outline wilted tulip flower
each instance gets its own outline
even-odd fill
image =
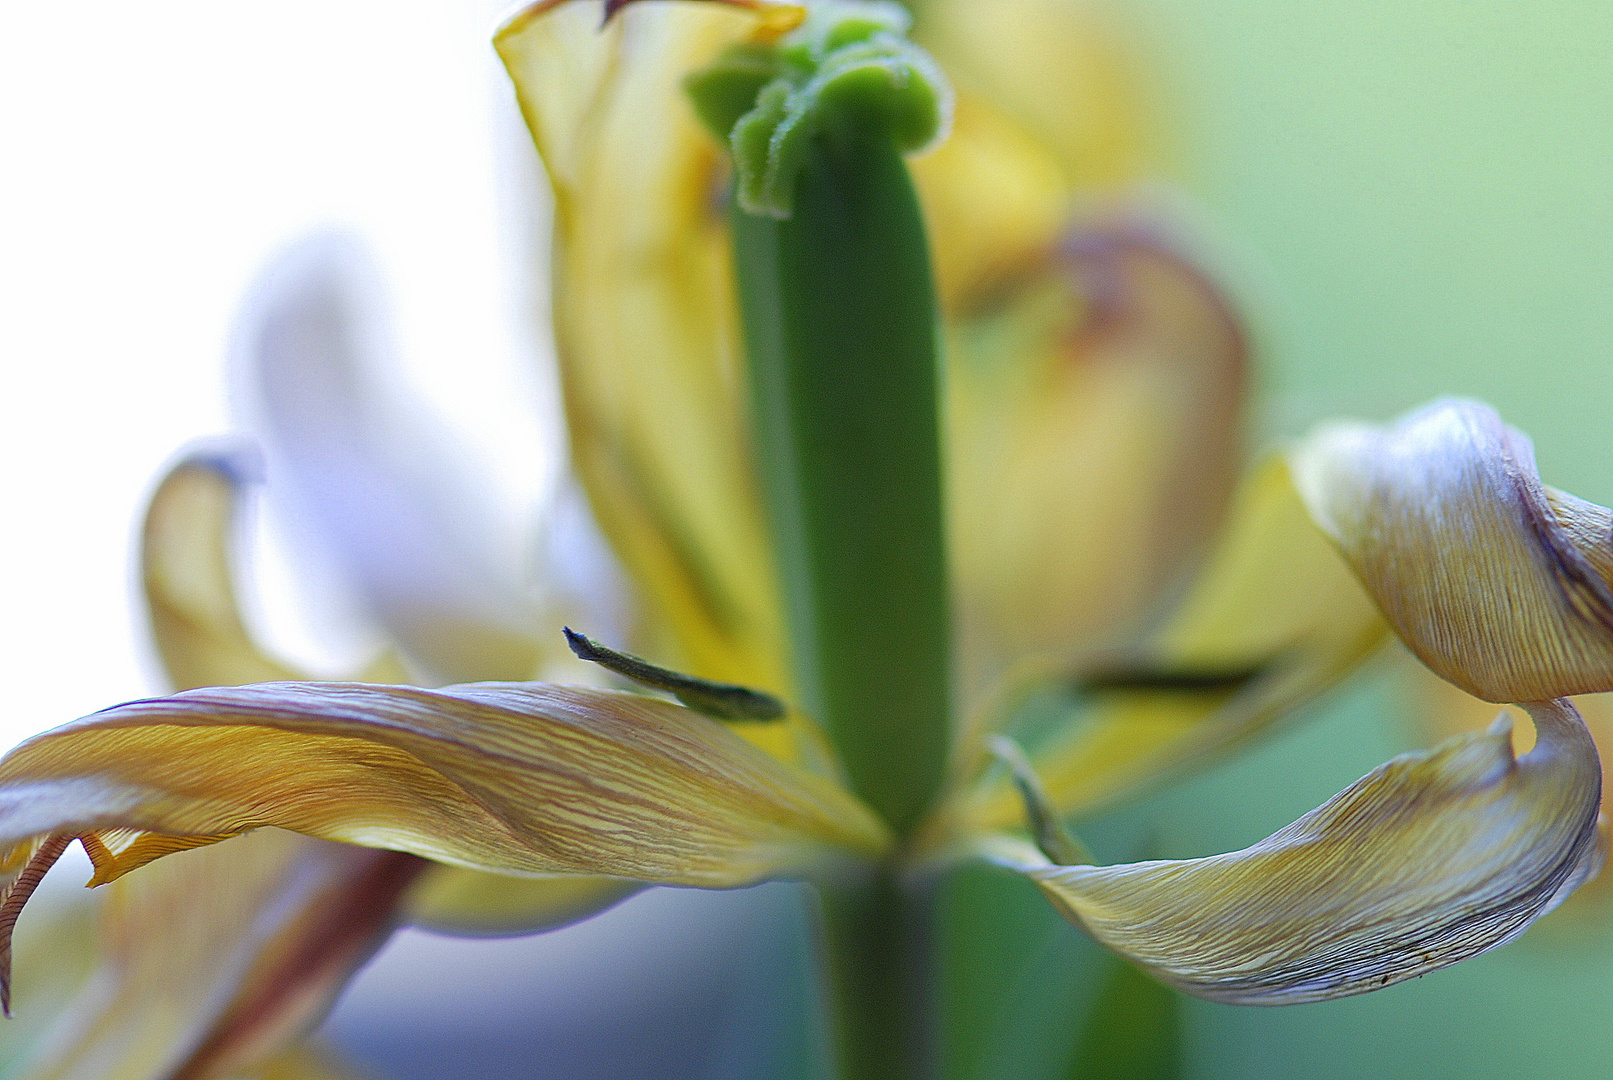
[[[571,652],[636,690],[527,680],[561,645],[560,621],[592,626],[587,604],[518,603],[457,557],[462,529],[410,528],[414,506],[385,485],[359,489],[370,544],[423,542],[438,558],[349,546],[352,571],[385,616],[399,659],[349,682],[309,682],[263,655],[244,630],[229,584],[226,524],[241,480],[233,461],[197,457],[161,486],[147,525],[146,583],[158,644],[181,693],[114,707],[34,738],[0,762],[1,932],[74,840],[122,890],[99,987],[37,1074],[279,1075],[346,978],[400,921],[485,932],[539,931],[610,905],[649,883],[721,889],[771,879],[806,880],[820,899],[822,954],[840,1076],[933,1076],[936,881],[978,860],[1009,867],[1084,931],[1171,986],[1211,999],[1270,1006],[1364,992],[1423,974],[1512,939],[1595,871],[1601,769],[1583,722],[1561,698],[1612,686],[1606,511],[1540,486],[1524,443],[1478,405],[1441,405],[1388,431],[1329,429],[1237,478],[1246,343],[1228,303],[1184,255],[1134,218],[1095,214],[1080,197],[1127,179],[1126,114],[1099,66],[1037,70],[1036,57],[1092,56],[1083,40],[1059,41],[1067,22],[1007,21],[1047,38],[1006,68],[974,3],[934,5],[917,27],[892,3],[535,4],[496,38],[555,192],[554,316],[573,464],[602,530],[635,585],[630,642],[565,634]],[[1384,638],[1388,623],[1440,674],[1495,700],[1523,702],[1540,736],[1515,761],[1501,728],[1388,762],[1301,819],[1244,851],[1189,860],[1096,866],[1063,823],[1249,738],[1342,678]],[[340,308],[262,323],[265,352],[349,391]],[[387,455],[381,445],[289,441],[321,463]],[[1028,702],[1060,702],[1053,720],[1026,731]],[[436,565],[431,581],[388,572],[395,565]]]

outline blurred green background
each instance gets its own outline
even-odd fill
[[[1550,4],[1452,0],[1281,3],[1268,0],[1135,0],[1112,8],[1135,39],[1150,90],[1169,122],[1170,182],[1187,191],[1253,315],[1261,348],[1257,435],[1263,442],[1292,436],[1329,415],[1385,419],[1443,393],[1484,398],[1534,438],[1545,481],[1603,503],[1613,500],[1613,459],[1607,427],[1613,396],[1613,4],[1575,0]],[[1511,946],[1426,978],[1346,1001],[1278,1009],[1235,1008],[1179,998],[1183,1076],[1197,1078],[1602,1077],[1613,1071],[1613,905],[1593,896],[1552,915]],[[1308,810],[1390,755],[1429,741],[1399,672],[1404,658],[1387,656],[1259,746],[1082,830],[1102,858],[1189,857],[1245,846]],[[967,1044],[987,1077],[1070,1077],[1069,1038],[1035,1049],[1039,1035],[1092,1012],[1096,986],[1069,973],[1075,957],[1107,971],[1102,955],[1067,928],[1001,896],[1013,887],[973,880],[955,888],[998,893],[1008,945],[1010,916],[1041,943],[1025,974],[1005,981],[1022,1036],[1005,1031]]]

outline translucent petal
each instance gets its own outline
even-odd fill
[[[512,536],[462,447],[451,440],[419,402],[410,400],[400,386],[371,265],[360,248],[345,237],[319,235],[286,250],[265,274],[238,330],[237,364],[251,423],[267,456],[271,490],[290,510],[293,523],[331,557],[389,638],[434,679],[448,682],[532,676],[547,638],[538,636],[537,597],[523,573],[524,538]]]
[[[1404,642],[1435,672],[1475,696],[1494,702],[1527,701],[1613,690],[1613,512],[1541,484],[1528,437],[1504,425],[1493,409],[1477,401],[1443,400],[1384,427],[1344,423],[1325,425],[1310,435],[1293,457],[1298,485],[1315,519],[1334,540]]]
[[[438,691],[350,684],[278,683],[196,691],[118,706],[27,741],[0,763],[0,844],[43,835],[128,828],[179,836],[217,836],[271,824],[327,839],[398,850],[477,869],[528,874],[602,874],[670,884],[727,887],[807,872],[838,852],[878,854],[888,842],[882,825],[856,799],[831,782],[782,764],[720,725],[679,706],[631,694],[543,684],[476,684]]]
[[[1580,717],[1566,701],[1529,705],[1539,733],[1535,749],[1514,761],[1506,719],[1484,732],[1455,737],[1431,751],[1404,755],[1382,766],[1312,812],[1248,849],[1207,858],[1107,866],[1027,867],[1027,872],[1066,916],[1105,945],[1188,993],[1229,1003],[1271,1005],[1323,1000],[1361,993],[1428,973],[1510,941],[1597,870],[1601,857],[1598,830],[1601,773],[1595,749]]]

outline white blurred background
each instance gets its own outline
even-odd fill
[[[423,398],[465,437],[513,514],[532,506],[550,475],[550,443],[542,437],[544,349],[531,317],[543,206],[535,160],[488,39],[500,12],[498,0],[403,0],[389,4],[292,0],[270,6],[188,0],[142,5],[93,0],[87,4],[10,4],[0,40],[0,340],[6,404],[0,436],[6,499],[0,554],[9,584],[0,640],[7,690],[0,743],[162,687],[147,652],[133,584],[133,529],[149,487],[167,459],[189,440],[230,430],[225,361],[237,305],[266,260],[285,243],[313,229],[338,227],[369,243],[387,281],[401,359]],[[309,627],[272,544],[253,568],[265,586],[250,600],[280,650],[323,671],[344,643]]]

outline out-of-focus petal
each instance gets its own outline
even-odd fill
[[[555,191],[553,315],[572,454],[601,526],[640,587],[662,636],[641,651],[701,677],[786,693],[782,622],[744,418],[745,381],[723,201],[726,168],[718,144],[701,129],[680,85],[685,74],[709,62],[723,46],[757,29],[756,15],[725,5],[634,4],[600,31],[601,5],[579,1],[531,18],[518,15],[495,38]]]
[[[1089,191],[1117,186],[1136,177],[1154,139],[1145,112],[1146,98],[1132,73],[1125,46],[1100,5],[1059,0],[1016,0],[1012,3],[982,3],[977,0],[927,0],[919,10],[914,38],[932,53],[955,82],[961,96],[981,99],[1013,118],[1054,154],[1071,188]]]
[[[1031,758],[1054,806],[1063,814],[1086,813],[1137,791],[1191,762],[1198,763],[1254,734],[1338,682],[1383,642],[1388,630],[1371,601],[1306,512],[1282,458],[1271,457],[1244,480],[1229,516],[1228,526],[1208,564],[1162,626],[1118,671],[1093,664],[1090,708],[1034,749]],[[951,833],[1004,826],[1019,819],[1018,797],[1004,778],[990,773],[980,785],[960,797]]]
[[[304,1043],[281,1052],[246,1076],[245,1080],[370,1080],[372,1074],[363,1071],[340,1057],[327,1047]]]
[[[462,448],[446,438],[419,403],[407,400],[393,378],[396,370],[371,266],[355,242],[339,236],[321,236],[287,250],[264,276],[239,328],[237,364],[250,423],[264,448],[271,490],[290,509],[293,522],[332,556],[368,611],[381,622],[388,636],[435,681],[530,677],[540,657],[535,592],[521,570],[521,540],[509,536]]]
[[[438,933],[472,937],[493,937],[535,933],[562,927],[589,917],[625,899],[645,887],[643,882],[588,875],[561,875],[537,878],[508,876],[443,865],[433,866],[403,902],[403,920],[411,925]]]
[[[1105,945],[1188,993],[1230,1003],[1274,1005],[1323,1000],[1361,993],[1422,975],[1506,943],[1561,901],[1599,867],[1598,817],[1601,775],[1595,747],[1573,706],[1558,700],[1528,706],[1539,732],[1535,749],[1515,761],[1505,717],[1486,732],[1455,737],[1431,751],[1403,755],[1376,770],[1317,809],[1247,850],[1207,858],[1107,866],[1030,866],[1026,871],[1065,915]]]
[[[543,684],[475,684],[438,691],[350,684],[277,683],[196,691],[118,706],[28,740],[0,763],[0,845],[34,837],[128,828],[184,837],[226,835],[270,824],[326,839],[397,850],[476,869],[529,874],[584,873],[716,888],[805,873],[841,851],[878,855],[888,841],[883,826],[857,799],[827,780],[784,765],[721,726],[683,707],[637,695]]]
[[[1139,230],[1120,228],[1068,237],[950,326],[947,391],[949,523],[968,699],[1026,657],[1068,657],[1080,646],[1137,620],[1217,527],[1236,482],[1246,354],[1244,336],[1222,297],[1194,268]]]
[[[390,931],[395,900],[426,864],[413,856],[312,841],[274,830],[264,830],[227,845],[190,852],[115,882],[102,915],[102,964],[35,1054],[33,1065],[20,1075],[30,1080],[186,1080],[250,1074],[275,1056],[277,1049],[318,1023],[352,971],[364,962]]]
[[[1067,224],[1072,194],[1055,155],[1010,117],[965,94],[956,101],[951,132],[935,151],[912,161],[910,166],[922,203],[933,250],[934,268],[943,311],[949,316],[968,311],[991,288],[1024,273],[1026,262],[1045,255]]]
[[[171,681],[177,688],[286,680],[300,676],[260,651],[243,624],[232,579],[232,547],[241,489],[252,478],[259,464],[247,446],[190,453],[169,471],[153,495],[146,514],[142,538],[142,579],[155,646]]]
[[[1325,425],[1312,434],[1294,455],[1296,480],[1313,516],[1338,545],[1401,638],[1435,672],[1473,695],[1492,702],[1522,702],[1613,689],[1613,512],[1541,484],[1528,437],[1502,423],[1493,409],[1479,402],[1445,399],[1385,427],[1345,423]]]

